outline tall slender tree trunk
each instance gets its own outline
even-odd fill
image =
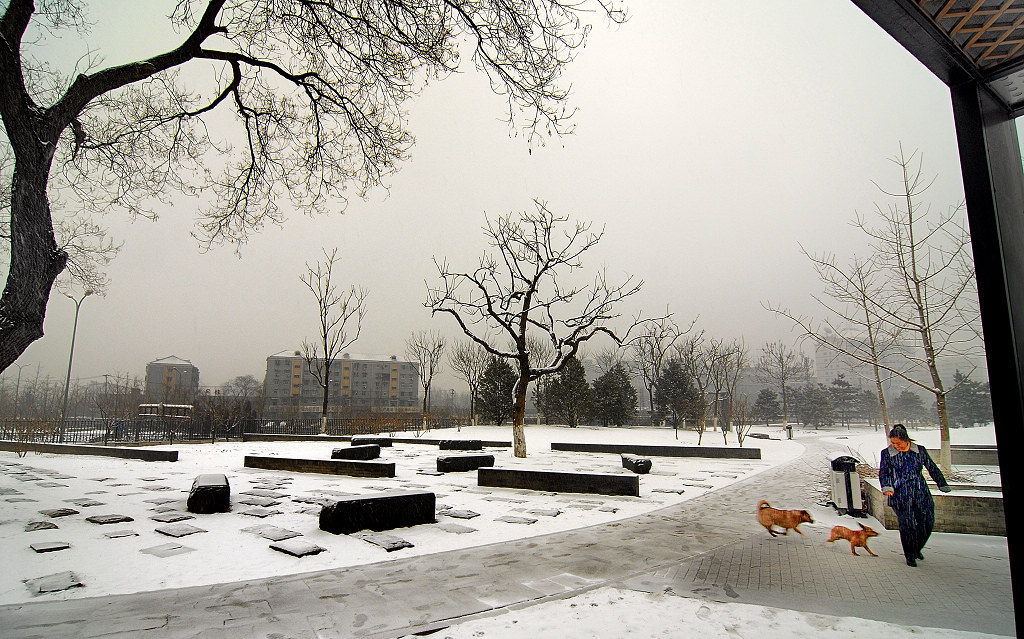
[[[525,435],[525,416],[528,382],[526,378],[526,374],[521,374],[516,386],[513,413],[513,446],[514,456],[518,458],[527,458],[527,453]]]

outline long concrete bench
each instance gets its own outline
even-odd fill
[[[284,434],[266,433],[246,432],[242,435],[243,441],[333,441],[351,441],[351,436],[346,435],[342,436],[322,435]]]
[[[343,475],[362,477],[395,477],[395,462],[319,459],[306,459],[277,457],[255,456],[247,455],[244,459],[244,467],[274,470]]]
[[[376,444],[361,444],[343,448],[336,448],[332,450],[331,459],[366,460],[376,459],[380,457],[380,446]]]
[[[333,500],[322,507],[319,518],[319,529],[335,534],[348,534],[364,530],[380,531],[435,522],[436,497],[433,492],[423,491],[391,491],[373,495],[357,495]]]
[[[635,475],[600,473],[582,473],[482,467],[478,469],[478,486],[501,487],[542,491],[639,496],[639,477]]]
[[[460,455],[446,455],[438,456],[436,466],[438,472],[462,472],[474,470],[487,466],[494,466],[495,458],[493,454],[462,454]]]
[[[203,514],[222,512],[228,512],[230,508],[230,487],[225,474],[201,474],[196,477],[193,483],[186,503],[187,511],[192,513]]]
[[[421,437],[419,438],[410,438],[396,437],[391,440],[399,444],[418,444],[440,446],[441,441],[452,441],[446,439]],[[507,440],[479,440],[483,448],[507,448],[512,447],[512,442]]]
[[[642,445],[587,443],[564,443],[552,442],[551,450],[575,452],[610,453],[620,454],[625,453],[647,456],[674,457],[697,457],[739,459],[761,459],[761,450],[757,448],[742,448],[702,446]]]
[[[440,450],[482,450],[483,446],[482,440],[476,439],[472,440],[438,440],[438,446]]]
[[[150,448],[120,447],[73,444],[22,442],[6,440],[0,440],[0,450],[16,452],[27,450],[37,452],[78,455],[100,456],[149,461],[161,461],[176,462],[178,458],[178,450],[158,450]]]
[[[382,447],[392,447],[394,439],[389,437],[369,436],[351,436],[351,442],[352,446],[373,444]]]

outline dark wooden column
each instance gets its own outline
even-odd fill
[[[1001,475],[1004,512],[1010,514],[1024,512],[1024,477],[1018,458],[1024,450],[1024,337],[1024,175],[1016,125],[1004,105],[975,81],[952,86],[951,93],[977,277]],[[1014,600],[1019,606],[1024,590],[1024,545],[1020,544],[1023,527],[1015,516],[1006,516],[1006,526]],[[1024,630],[1018,613],[1017,635]]]

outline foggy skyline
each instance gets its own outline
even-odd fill
[[[427,283],[438,281],[432,258],[446,258],[454,268],[471,268],[485,248],[484,217],[531,209],[533,197],[546,201],[551,209],[606,229],[602,243],[583,257],[587,274],[606,267],[614,280],[627,273],[645,281],[642,291],[621,308],[624,326],[635,313],[661,314],[667,306],[683,326],[693,320],[715,338],[744,339],[754,359],[764,341],[794,342],[797,332],[760,306],[766,300],[812,315],[819,313],[809,296],[822,288],[797,242],[812,251],[834,251],[842,261],[865,248],[863,235],[848,224],[856,212],[867,213],[887,199],[872,182],[892,186],[901,177],[889,159],[902,147],[923,153],[925,174],[939,176],[924,201],[941,210],[961,202],[963,191],[948,89],[848,0],[816,0],[732,3],[728,9],[709,3],[629,2],[630,21],[620,27],[597,20],[586,47],[568,68],[562,85],[572,85],[575,133],[538,146],[509,135],[503,99],[490,93],[485,76],[470,71],[433,83],[409,107],[409,129],[417,138],[410,157],[385,188],[373,190],[365,201],[352,195],[344,215],[311,218],[296,210],[282,228],[265,228],[239,249],[220,245],[204,253],[190,234],[201,200],[171,193],[172,205],[157,205],[159,220],[129,222],[121,211],[100,220],[125,247],[108,269],[111,282],[105,296],[91,296],[81,304],[72,377],[84,382],[116,374],[144,377],[147,362],[174,355],[198,366],[203,386],[217,386],[241,374],[264,378],[267,357],[315,336],[317,308],[299,276],[328,249],[339,248],[341,282],[370,289],[363,332],[349,353],[404,357],[405,341],[413,331],[432,329],[461,338],[449,317],[432,318],[424,305]],[[113,1],[88,14],[97,23],[89,42],[109,63],[160,52],[175,38],[166,19],[132,14],[146,9]],[[75,303],[55,291],[48,306],[45,334],[18,359],[25,372],[65,378]],[[436,388],[463,387],[445,371]],[[127,24],[131,24],[131,42],[118,42]]]

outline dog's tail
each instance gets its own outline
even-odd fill
[[[758,510],[763,510],[761,509],[769,508],[770,506],[769,501],[763,499],[759,501],[758,506]]]

